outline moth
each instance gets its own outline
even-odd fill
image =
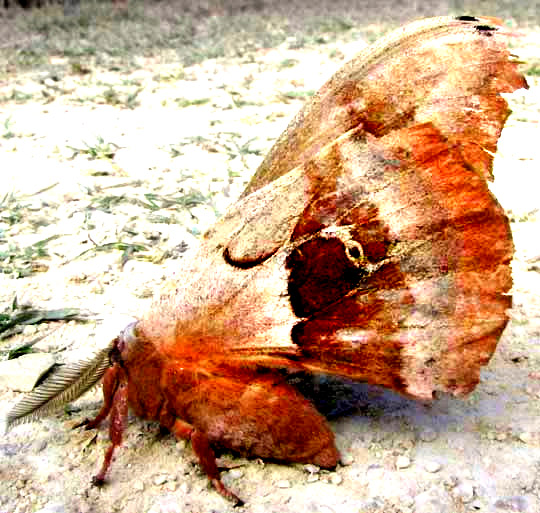
[[[380,385],[417,399],[433,399],[440,391],[462,397],[478,384],[480,368],[488,362],[507,323],[512,280],[510,265],[514,252],[509,220],[486,184],[492,177],[492,159],[509,110],[501,94],[528,87],[506,45],[509,34],[497,19],[463,16],[423,19],[396,30],[368,48],[338,71],[297,115],[266,157],[237,203],[203,236],[197,257],[183,262],[145,317],[128,326],[93,359],[66,366],[7,413],[8,427],[37,418],[83,394],[103,377],[104,404],[95,419],[82,422],[91,430],[108,417],[111,444],[94,482],[102,485],[127,423],[128,408],[139,417],[156,421],[180,439],[187,439],[215,490],[238,505],[242,501],[222,483],[213,451],[224,448],[246,456],[335,467],[341,459],[327,421],[286,378],[297,373],[322,373]]]

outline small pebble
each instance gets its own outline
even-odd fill
[[[499,432],[501,433],[497,433],[496,438],[496,440],[501,441],[503,441],[507,439],[507,434],[503,432]]]
[[[463,480],[472,480],[473,478],[471,470],[468,468],[464,468],[463,470],[462,468],[460,475]]]
[[[155,477],[154,476],[153,483],[154,485],[158,486],[163,484],[167,482],[168,480],[168,479],[167,475],[162,474]]]
[[[160,240],[162,235],[161,232],[157,231],[154,231],[150,232],[144,232],[143,235],[149,240],[154,241],[158,241]]]
[[[470,505],[471,508],[476,511],[482,511],[483,507],[484,509],[484,505],[481,500],[476,499],[478,500],[474,500]]]
[[[438,464],[440,463],[433,461],[429,461],[431,462],[427,462],[424,467],[426,471],[430,473],[434,473],[438,472],[441,468],[441,464]]]
[[[522,432],[518,437],[520,441],[527,444],[531,442],[532,438],[531,433],[527,432]]]
[[[496,510],[501,510],[501,513],[504,511],[511,511],[524,512],[528,510],[528,503],[527,499],[523,496],[512,496],[499,499],[493,505],[498,509]]]
[[[409,495],[404,495],[406,496],[401,497],[399,502],[400,502],[401,505],[407,507],[412,507],[415,503],[415,501],[413,497]]]
[[[243,477],[244,473],[241,469],[235,468],[228,471],[229,478],[235,480],[240,478]]]
[[[92,506],[86,502],[80,502],[78,506],[78,508],[77,513],[92,513],[94,510]]]
[[[437,432],[433,428],[427,427],[420,432],[419,436],[420,440],[426,442],[430,442],[434,441],[437,437]]]
[[[74,274],[68,279],[76,283],[83,283],[87,281],[88,280],[88,276],[86,273],[82,272],[79,272]]]
[[[332,484],[336,485],[340,485],[341,484],[343,480],[341,476],[339,474],[333,473],[331,476],[330,480]]]
[[[33,441],[32,448],[35,453],[39,453],[43,451],[47,446],[47,440],[44,439]]]
[[[377,464],[372,464],[367,468],[366,473],[368,477],[369,480],[373,482],[377,482],[381,481],[384,477],[385,473],[385,469],[381,465]]]
[[[144,483],[141,481],[135,481],[132,486],[134,490],[140,492],[144,491]]]
[[[458,499],[463,503],[467,503],[472,501],[474,497],[474,488],[471,482],[465,481],[457,486],[452,492],[453,496]]]
[[[456,487],[459,481],[457,477],[453,475],[449,476],[448,476],[443,480],[443,484],[446,489],[452,489]]]
[[[422,492],[415,496],[415,511],[418,513],[456,513],[455,509],[449,505],[454,502],[444,488],[436,486],[433,486],[424,492]]]
[[[182,495],[188,495],[191,491],[191,487],[189,483],[185,482],[184,482],[180,485],[179,489]]]
[[[411,461],[409,457],[403,455],[398,457],[396,460],[396,468],[399,469],[405,469],[411,466]]]
[[[309,483],[317,482],[319,480],[319,476],[316,474],[309,474],[306,480]]]
[[[354,462],[354,457],[349,453],[345,452],[341,454],[340,461],[343,466],[349,466],[353,464]]]
[[[37,325],[29,324],[30,325],[25,325],[23,328],[23,332],[22,332],[24,336],[29,336],[34,335],[38,332],[38,328],[39,329]]]
[[[177,484],[174,482],[167,482],[164,487],[165,490],[171,492],[172,492],[176,491],[177,487]]]
[[[311,464],[307,464],[303,467],[308,473],[313,474],[319,473],[320,469],[318,466]]]
[[[291,486],[291,484],[289,480],[280,480],[276,482],[276,486],[279,488],[283,489],[290,488]]]
[[[40,509],[35,513],[64,513],[67,511],[66,510],[63,504],[57,503],[47,503],[44,508]]]

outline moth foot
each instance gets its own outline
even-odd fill
[[[246,503],[226,488],[223,484],[220,479],[211,479],[212,484],[218,493],[219,493],[228,500],[232,502],[234,507],[241,507]]]
[[[98,488],[102,487],[105,483],[105,479],[100,477],[101,476],[93,476],[91,482],[92,485],[98,487]]]
[[[75,429],[79,428],[84,427],[84,430],[89,430],[97,428],[101,420],[102,419],[91,419],[87,418],[75,424],[72,427],[72,429]]]
[[[89,429],[87,425],[91,423],[90,419],[86,418],[85,419],[72,425],[71,429],[76,429],[85,426],[85,430]]]

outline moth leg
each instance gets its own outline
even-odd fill
[[[105,476],[112,461],[114,450],[122,443],[122,436],[127,425],[128,405],[128,391],[127,376],[122,368],[118,365],[116,379],[116,389],[108,409],[110,410],[110,418],[109,435],[111,444],[105,453],[104,461],[100,470],[92,479],[92,484],[96,486],[101,486],[105,480]],[[94,421],[95,422],[106,408],[106,404],[104,406]]]
[[[104,403],[97,415],[93,420],[87,418],[73,426],[73,429],[83,426],[88,430],[96,428],[110,413],[116,391],[118,387],[120,367],[116,364],[106,370],[103,379],[103,389]]]
[[[216,462],[215,454],[206,435],[189,424],[177,418],[171,428],[172,433],[178,438],[190,440],[192,445],[193,450],[196,455],[203,470],[218,493],[227,499],[233,502],[235,506],[241,506],[245,503],[225,487],[220,478],[220,474]]]

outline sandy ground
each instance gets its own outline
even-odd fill
[[[0,199],[7,195],[2,206],[0,251],[21,250],[56,235],[46,246],[49,256],[34,259],[42,270],[21,278],[0,273],[0,304],[7,307],[13,299],[48,308],[78,307],[95,313],[100,321],[29,327],[8,344],[52,331],[35,349],[55,352],[59,361],[72,361],[108,342],[130,317],[148,309],[153,291],[197,245],[197,238],[240,193],[251,174],[303,101],[288,93],[314,90],[365,43],[358,41],[293,50],[283,47],[258,52],[251,63],[235,60],[210,60],[186,69],[147,60],[129,75],[97,70],[83,76],[18,75],[0,83],[0,96],[8,96],[13,89],[33,96],[34,100],[4,103],[0,108],[5,133],[0,139]],[[516,247],[512,318],[477,390],[465,400],[443,398],[428,406],[359,384],[346,397],[353,410],[330,421],[344,460],[333,473],[312,467],[234,460],[239,466],[223,473],[223,482],[247,502],[246,512],[399,512],[403,513],[540,512],[540,233],[538,153],[540,89],[537,78],[530,77],[531,90],[518,92],[508,99],[514,112],[503,134],[496,159],[494,191],[511,216]],[[171,512],[228,511],[233,507],[211,489],[195,461],[190,446],[159,433],[157,425],[131,417],[126,439],[111,469],[108,484],[100,490],[89,485],[109,440],[106,428],[91,432],[70,429],[74,422],[98,412],[100,390],[85,395],[65,411],[36,423],[17,427],[0,440],[0,512]],[[135,109],[104,104],[104,95],[112,87],[122,99],[139,89]],[[116,242],[144,245],[122,267],[120,250],[98,250]],[[514,51],[532,55],[540,49],[538,34],[530,32]],[[6,388],[0,395],[0,410],[8,407],[21,395]],[[18,256],[3,261],[13,269],[28,269],[29,262]],[[111,158],[92,158],[89,148],[100,149]]]

